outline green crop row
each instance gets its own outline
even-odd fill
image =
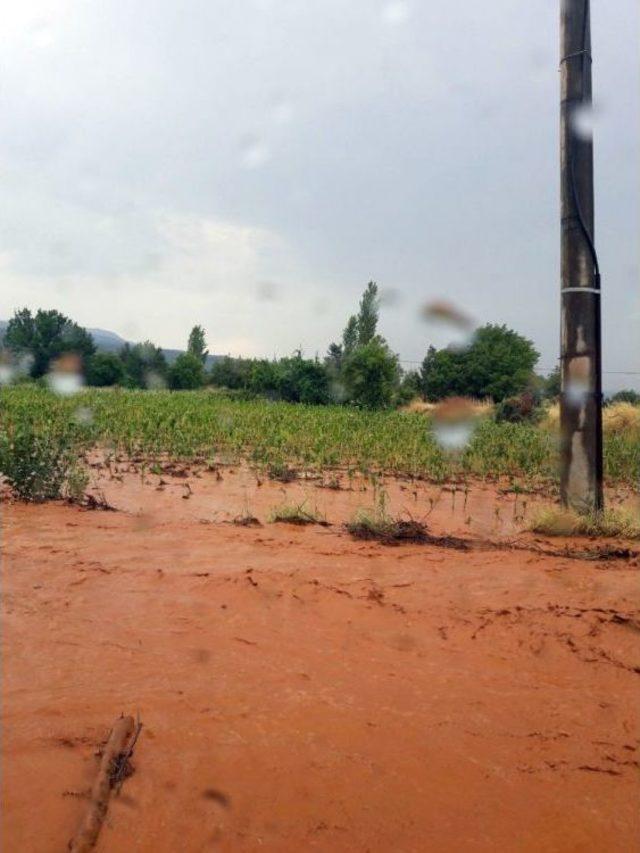
[[[97,446],[150,460],[164,455],[175,459],[246,460],[258,465],[300,467],[317,470],[340,467],[366,472],[381,471],[442,481],[453,477],[510,478],[543,483],[555,482],[557,469],[557,439],[551,431],[528,425],[481,420],[465,450],[449,454],[435,440],[430,419],[423,414],[394,411],[365,411],[342,406],[311,406],[261,400],[240,401],[206,391],[172,393],[165,391],[88,390],[71,397],[58,397],[43,388],[20,386],[0,391],[0,432],[6,436],[26,422],[35,430],[71,432],[79,448]],[[607,476],[612,481],[637,485],[640,480],[640,434],[635,430],[607,437],[605,451]]]

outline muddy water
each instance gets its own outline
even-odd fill
[[[237,470],[186,476],[121,474],[97,484],[120,512],[86,512],[64,505],[2,505],[4,597],[4,848],[13,851],[62,851],[82,816],[98,760],[95,754],[116,715],[139,712],[144,726],[135,754],[135,772],[111,804],[98,851],[461,851],[629,851],[638,838],[638,694],[640,658],[638,567],[634,561],[589,562],[543,557],[524,551],[471,549],[468,554],[416,544],[394,548],[352,541],[336,523],[380,497],[352,482],[353,491],[318,489],[316,482],[280,486]],[[514,497],[477,486],[466,498],[429,487],[390,482],[385,486],[387,505],[427,518],[433,529],[468,535],[511,535],[522,522]],[[247,510],[264,522],[274,504],[301,498],[324,514],[334,527],[299,528],[275,523],[244,529],[223,522]]]

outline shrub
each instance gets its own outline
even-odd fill
[[[343,379],[351,402],[368,409],[385,408],[391,404],[399,379],[399,370],[398,359],[383,342],[375,339],[365,345],[357,348],[344,360]]]
[[[202,387],[204,383],[205,377],[204,368],[202,360],[194,354],[187,352],[179,355],[169,370],[169,386],[174,390],[194,390]]]
[[[124,380],[125,375],[124,364],[117,354],[105,352],[98,352],[91,356],[88,361],[87,368],[87,384],[96,387],[106,387],[121,384]]]
[[[63,498],[78,500],[83,496],[87,483],[87,474],[78,461],[81,444],[73,427],[60,429],[25,421],[8,431],[0,433],[0,470],[16,496],[25,501],[35,502]]]
[[[523,423],[535,423],[539,421],[542,413],[536,402],[534,395],[530,392],[526,392],[521,395],[507,398],[496,405],[494,415],[496,422]]]
[[[631,389],[624,389],[612,395],[607,401],[607,405],[619,403],[628,403],[636,406],[640,404],[640,393]]]

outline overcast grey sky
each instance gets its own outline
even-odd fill
[[[4,5],[0,47],[1,317],[8,318],[16,307],[57,307],[84,325],[109,328],[132,340],[148,337],[165,346],[183,346],[193,323],[205,325],[212,351],[252,355],[286,354],[299,345],[311,355],[338,337],[366,282],[373,277],[387,292],[380,329],[404,360],[421,360],[429,343],[445,344],[443,332],[429,327],[419,318],[419,306],[434,298],[450,299],[480,322],[504,322],[535,340],[546,368],[557,358],[559,305],[558,56],[559,0],[419,0],[24,0]],[[637,0],[593,0],[597,241],[606,292],[604,302],[605,371],[640,370],[639,214],[640,62],[638,55],[639,12]],[[639,377],[606,375],[604,387],[640,386]]]

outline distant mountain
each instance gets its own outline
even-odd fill
[[[116,333],[106,330],[95,328],[88,328],[87,330],[92,336],[97,349],[101,351],[116,352],[122,348],[126,342],[121,336]]]
[[[118,334],[111,331],[97,328],[88,328],[87,330],[91,335],[98,351],[109,352],[118,352],[128,342]],[[173,363],[184,350],[163,348],[162,350],[168,363]],[[223,356],[211,354],[207,356],[206,367],[209,368],[216,361],[220,360]],[[2,341],[8,322],[0,319],[0,342]]]

